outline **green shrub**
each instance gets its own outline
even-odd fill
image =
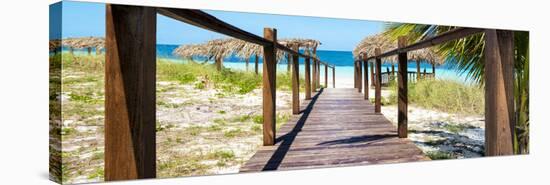
[[[484,90],[480,86],[468,85],[453,80],[431,79],[426,79],[415,83],[409,83],[408,88],[408,99],[410,104],[426,108],[439,110],[447,112],[456,113],[484,114]],[[395,83],[391,83],[388,88],[391,92],[389,98],[383,100],[383,103],[390,104],[397,104],[397,87]]]

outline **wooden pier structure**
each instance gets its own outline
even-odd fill
[[[156,178],[156,156],[155,125],[156,99],[155,95],[156,71],[156,19],[159,14],[208,30],[263,46],[264,62],[262,75],[263,83],[263,147],[242,167],[241,171],[250,171],[372,164],[423,160],[427,159],[417,147],[407,139],[407,52],[482,33],[485,33],[485,89],[486,155],[512,155],[512,139],[510,134],[513,128],[513,81],[512,76],[514,39],[512,31],[489,29],[459,28],[441,35],[411,44],[406,43],[406,38],[400,38],[395,50],[383,51],[377,48],[376,56],[366,56],[356,62],[355,75],[355,88],[349,89],[327,88],[328,67],[333,69],[333,87],[335,87],[335,66],[320,60],[317,56],[305,54],[277,43],[277,29],[265,28],[263,36],[258,36],[238,28],[200,10],[106,4],[105,134],[105,181],[150,178]],[[293,56],[292,79],[292,105],[295,116],[277,132],[276,127],[276,55],[278,49]],[[381,113],[381,58],[398,55],[398,121],[396,129]],[[369,60],[373,61],[376,71],[373,81],[376,87],[374,105],[369,102],[368,87],[361,83],[368,81],[367,68],[361,68],[369,64]],[[306,100],[300,103],[299,94],[299,56],[305,59],[305,78]],[[319,88],[321,65],[325,65],[325,88]]]

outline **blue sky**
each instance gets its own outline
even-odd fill
[[[318,50],[327,50],[350,51],[365,37],[382,31],[383,27],[383,22],[343,19],[319,18],[315,17],[295,16],[233,12],[204,10],[208,13],[222,20],[247,31],[262,36],[264,26],[278,29],[278,38],[306,38],[317,39],[323,43]],[[99,3],[77,2],[63,1],[62,14],[63,19],[62,26],[62,38],[72,37],[95,36],[103,37],[105,33],[105,4]],[[162,44],[179,44],[200,43],[212,39],[226,37],[226,36],[190,25],[159,15],[157,17],[157,43]],[[50,20],[55,19],[56,16],[51,16]],[[51,32],[50,37],[56,37]]]

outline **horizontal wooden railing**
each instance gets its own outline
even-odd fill
[[[156,141],[155,137],[156,103],[155,93],[156,73],[156,13],[202,28],[263,46],[263,55],[264,61],[262,77],[263,131],[263,145],[271,145],[275,144],[276,104],[276,78],[277,50],[281,50],[292,55],[292,69],[291,73],[292,93],[292,114],[299,114],[299,57],[303,57],[305,62],[305,77],[306,99],[311,99],[311,93],[316,91],[319,87],[321,65],[325,65],[325,87],[327,86],[328,68],[333,68],[333,87],[335,83],[335,66],[320,60],[315,54],[311,55],[300,53],[298,47],[289,48],[277,42],[277,29],[265,28],[263,37],[250,33],[223,21],[200,10],[181,9],[157,7],[134,6],[107,4],[106,9],[106,35],[105,44],[106,48],[105,85],[105,177],[106,181],[156,177]],[[309,71],[313,66],[313,74]]]
[[[375,56],[369,56],[362,54],[361,59],[356,62],[355,75],[356,88],[361,88],[361,64],[364,63],[365,67],[364,81],[367,85],[368,78],[366,74],[367,65],[369,60],[375,60],[376,77],[370,77],[374,80],[375,88],[375,111],[379,112],[381,104],[380,97],[380,87],[382,84],[382,72],[380,71],[382,58],[391,56],[398,55],[398,70],[397,74],[398,88],[398,133],[399,137],[407,137],[408,108],[407,85],[408,79],[412,72],[406,72],[408,60],[407,53],[416,50],[430,47],[447,42],[465,38],[477,34],[484,33],[484,63],[485,107],[485,126],[486,130],[485,139],[485,154],[489,156],[494,155],[508,155],[513,154],[512,146],[512,142],[514,119],[513,83],[514,49],[514,31],[504,30],[469,28],[458,28],[430,38],[422,40],[412,44],[407,44],[407,37],[399,37],[396,49],[384,52],[380,52],[380,48],[375,48]],[[368,94],[367,87],[365,87],[365,99],[368,99]],[[425,73],[425,76],[434,76],[429,74]]]

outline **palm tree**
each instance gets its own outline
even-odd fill
[[[529,46],[529,33],[524,31],[514,31],[515,55],[514,69],[515,89],[514,93],[516,105],[516,125],[514,139],[514,147],[515,153],[520,154],[528,153],[529,149],[529,71]],[[480,85],[484,85],[484,44],[484,34],[480,33],[456,40],[441,44],[435,47],[436,52],[444,56],[447,63],[451,68],[457,70],[461,75],[465,75],[476,82]],[[409,43],[411,43],[431,37],[458,28],[453,26],[423,25],[418,24],[396,23],[387,24],[385,34],[393,40],[397,40],[398,36],[407,36]]]

